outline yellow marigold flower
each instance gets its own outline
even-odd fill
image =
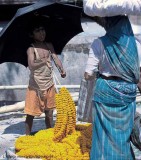
[[[64,87],[62,89],[61,87],[59,94],[56,94],[55,100],[56,100],[57,117],[56,122],[54,128],[43,130],[40,131],[33,136],[23,136],[18,138],[15,143],[16,153],[18,155],[22,157],[33,158],[41,158],[44,160],[89,160],[89,155],[91,147],[92,124],[77,124],[76,126],[76,108],[71,96],[68,90]]]

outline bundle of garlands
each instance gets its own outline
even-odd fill
[[[76,108],[71,96],[68,90],[64,87],[63,88],[62,87],[57,95],[56,93],[56,101],[57,117],[56,122],[54,128],[39,131],[33,136],[25,136],[19,137],[16,141],[15,146],[16,154],[21,157],[32,158],[40,158],[44,160],[89,160],[89,156],[91,145],[92,124],[88,123],[84,124],[76,124]]]

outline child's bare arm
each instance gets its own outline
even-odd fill
[[[52,53],[52,57],[55,62],[55,64],[56,64],[58,69],[59,69],[60,72],[63,72],[64,68],[63,70],[63,66],[61,62],[56,54]]]
[[[32,69],[36,69],[42,66],[46,63],[46,59],[45,58],[41,60],[43,61],[40,63],[35,63],[34,50],[31,46],[30,48],[28,48],[27,52],[28,60],[28,64],[30,71]]]
[[[53,53],[52,56],[52,57],[54,60],[55,64],[58,69],[60,73],[62,78],[65,78],[66,77],[66,73],[64,69],[63,70],[63,66],[57,55]]]

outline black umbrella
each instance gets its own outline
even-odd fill
[[[47,37],[49,37],[54,47],[57,54],[61,54],[61,52],[68,41],[72,38],[79,33],[84,31],[83,30],[81,24],[81,18],[82,8],[72,5],[64,4],[46,0],[40,0],[34,4],[17,10],[17,12],[13,18],[1,32],[0,35],[0,63],[7,62],[15,62],[25,65],[23,66],[27,66],[27,58],[26,51],[30,44],[30,39],[27,31],[30,23],[34,17],[40,16],[43,20],[45,27],[46,25],[47,31]]]

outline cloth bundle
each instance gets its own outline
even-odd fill
[[[81,82],[80,88],[78,101],[77,114],[77,120],[79,121],[92,123],[93,116],[92,113],[92,102],[93,90],[95,82],[95,80],[87,81],[84,79],[82,79]]]
[[[83,0],[83,5],[84,11],[88,16],[92,16],[107,17],[121,15],[136,15],[141,16],[141,0]]]

